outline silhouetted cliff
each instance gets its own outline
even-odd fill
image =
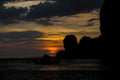
[[[68,56],[72,58],[95,58],[105,60],[107,58],[113,58],[109,56],[111,56],[111,54],[107,55],[108,54],[104,51],[110,52],[108,51],[115,52],[114,49],[116,47],[115,44],[117,40],[116,34],[117,35],[118,35],[116,30],[116,26],[114,25],[118,24],[116,19],[114,18],[116,18],[116,14],[115,9],[112,8],[114,7],[112,7],[115,2],[114,2],[110,0],[105,0],[104,4],[101,9],[100,14],[100,29],[101,35],[99,37],[93,38],[88,37],[90,36],[85,36],[81,39],[79,43],[77,45],[76,37],[73,35],[67,35],[63,41],[64,46],[65,50],[65,53],[70,55]],[[116,9],[118,8],[115,5]]]
[[[118,60],[116,59],[117,57],[119,40],[118,37],[118,29],[119,31],[118,27],[119,25],[118,19],[119,21],[119,16],[118,12],[119,14],[117,7],[118,9],[117,1],[111,0],[105,0],[100,12],[100,30],[101,34],[100,36],[95,38],[91,38],[88,36],[84,36],[77,45],[78,48],[76,48],[76,45],[74,48],[70,46],[74,46],[74,44],[71,44],[72,38],[71,41],[67,41],[65,42],[63,41],[65,46],[66,44],[68,48],[65,47],[65,51],[64,54],[68,54],[72,56],[71,59],[74,57],[74,58],[85,59],[89,59],[87,58],[91,59],[96,58],[94,59],[99,59],[103,60],[104,64],[104,65],[108,70],[109,71],[105,72],[105,80],[113,80],[113,78],[112,77],[114,72],[116,68],[118,63],[117,64]],[[74,40],[73,42],[75,43],[76,41]],[[78,51],[77,53],[75,52]],[[75,47],[76,49],[74,49]]]

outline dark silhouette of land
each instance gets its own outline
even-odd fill
[[[60,59],[56,57],[52,57],[48,55],[44,55],[43,58],[35,58],[33,61],[33,63],[38,64],[45,64],[43,65],[54,64],[52,65],[56,64],[59,64],[60,63]]]
[[[65,37],[63,41],[65,51],[61,51],[56,54],[56,58],[57,57],[60,59],[75,59],[76,57],[76,55],[74,54],[78,53],[78,49],[77,38],[73,35],[69,35],[65,36]]]
[[[101,35],[98,36],[100,37],[92,38],[88,37],[90,36],[85,36],[78,42],[80,43],[77,43],[77,39],[76,39],[75,35],[66,35],[63,41],[65,51],[61,51],[57,53],[56,57],[65,59],[80,58],[81,60],[81,58],[85,59],[90,58],[94,59],[92,58],[100,59],[104,60],[110,56],[110,53],[109,55],[105,55],[105,51],[114,51],[114,49],[115,45],[114,45],[116,42],[116,38],[115,36],[117,35],[115,31],[115,27],[113,27],[117,24],[116,21],[115,17],[116,13],[115,15],[115,10],[112,11],[112,7],[111,7],[113,3],[113,1],[109,0],[105,0],[100,12],[100,29]]]
[[[56,55],[56,56],[59,60],[64,59],[99,59],[103,60],[105,68],[106,66],[108,70],[109,71],[105,73],[111,73],[111,74],[107,74],[110,76],[112,76],[112,70],[113,71],[114,71],[113,67],[116,67],[115,61],[116,62],[114,58],[115,58],[115,53],[116,55],[117,48],[115,44],[119,43],[116,41],[118,41],[116,36],[118,35],[116,29],[117,29],[116,26],[118,24],[116,18],[117,18],[116,13],[117,15],[115,8],[116,10],[117,8],[117,6],[114,6],[115,10],[114,8],[113,10],[113,4],[117,3],[116,2],[111,0],[105,0],[100,12],[100,29],[101,35],[99,37],[93,38],[88,37],[90,36],[85,36],[81,39],[79,43],[77,43],[76,38],[74,35],[66,35],[63,41],[64,47],[65,50],[63,51],[59,51]],[[106,80],[108,79],[111,80],[113,79],[111,77],[107,78],[109,77],[106,74]]]

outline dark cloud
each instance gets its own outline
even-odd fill
[[[9,43],[20,43],[18,42],[22,43],[21,42],[25,44],[33,44],[37,42],[35,39],[27,38],[21,39],[23,38],[15,39],[11,39],[5,38],[1,38],[0,40],[0,44]]]
[[[16,23],[19,21],[16,21],[22,19],[22,16],[21,15],[25,13],[27,10],[26,8],[20,8],[18,9],[14,7],[8,8],[3,7],[5,6],[0,5],[0,24],[7,24],[12,23]]]
[[[54,0],[57,2],[53,3],[47,2],[38,4],[38,5],[31,6],[30,12],[28,12],[26,16],[20,16],[23,14],[27,12],[29,10],[25,8],[21,8],[17,9],[13,7],[11,8],[5,9],[7,8],[3,7],[3,2],[8,1],[11,1],[9,0],[3,0],[1,1],[0,2],[2,2],[0,5],[0,23],[5,24],[20,22],[18,21],[21,20],[32,21],[45,25],[52,25],[49,20],[40,20],[41,17],[42,18],[50,18],[54,16],[66,16],[76,14],[76,13],[87,12],[97,8],[98,9],[99,7],[100,9],[103,3],[103,0]],[[37,20],[38,18],[39,20]]]
[[[96,18],[92,18],[88,20],[86,25],[83,26],[85,27],[89,27],[94,25],[95,21],[98,21],[100,19]]]
[[[23,32],[12,32],[0,33],[0,39],[23,39],[21,40],[28,39],[32,39],[42,37],[44,36],[44,33],[43,32],[33,31],[25,31]]]
[[[23,32],[10,32],[4,33],[0,33],[0,44],[4,44],[9,43],[7,44],[12,43],[21,43],[22,41],[22,44],[33,44],[40,43],[43,41],[37,40],[34,38],[39,38],[44,37],[44,33],[43,32],[31,31],[25,31]]]
[[[31,11],[29,12],[27,17],[32,18],[48,17],[57,16],[63,16],[75,14],[77,13],[89,11],[93,9],[100,8],[101,8],[101,6],[103,2],[103,0],[56,0],[56,3],[52,4],[54,3],[51,3],[47,2],[43,4],[41,2],[39,5],[35,6],[31,6]]]
[[[6,2],[11,0],[0,0],[0,4],[4,4],[2,3]]]
[[[94,22],[89,22],[85,25],[83,26],[85,27],[90,27],[94,25]]]
[[[55,24],[51,23],[51,19],[50,18],[46,18],[44,19],[34,20],[35,22],[42,25],[47,25],[45,26],[49,25],[53,25]]]
[[[100,19],[96,18],[92,18],[87,21],[88,22],[93,22]]]
[[[87,32],[89,31],[81,30],[83,31],[73,32],[62,32],[59,34],[70,35],[74,35],[72,34],[77,35],[95,35],[100,33],[97,31]]]
[[[31,57],[42,57],[43,55],[48,53],[48,51],[42,50],[37,50],[29,48],[17,48],[19,49],[12,48],[14,49],[10,48],[10,50],[7,48],[3,49],[0,49],[0,58],[18,58]],[[7,52],[7,50],[8,50],[8,51]]]
[[[88,27],[95,26],[93,25],[97,22],[94,22],[99,20],[99,18],[92,18],[88,20],[86,25],[84,25],[84,27]]]
[[[18,9],[14,7],[6,8],[3,6],[5,2],[11,2],[16,0],[0,0],[0,24],[5,24],[3,25],[14,23],[20,22],[18,20],[22,19],[22,16],[21,15],[25,13],[26,11],[27,13],[27,8],[20,8]]]

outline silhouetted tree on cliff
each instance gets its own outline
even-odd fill
[[[60,59],[75,59],[78,53],[78,47],[77,40],[76,36],[72,35],[66,35],[63,41],[64,49],[65,50],[59,51],[56,55],[56,57]]]
[[[115,36],[118,36],[118,33],[117,28],[118,24],[119,24],[117,19],[115,19],[119,16],[118,13],[120,13],[115,10],[118,8],[118,5],[113,6],[113,4],[115,4],[118,2],[111,0],[105,0],[104,4],[101,9],[100,12],[100,29],[101,35],[99,37],[93,38],[88,37],[84,36],[80,41],[78,45],[78,46],[77,48],[77,44],[75,36],[71,35],[73,36],[66,36],[64,40],[62,41],[64,42],[65,54],[68,54],[66,55],[70,57],[68,58],[85,58],[83,59],[91,58],[95,58],[103,60],[106,67],[110,69],[117,64],[114,63],[115,61],[116,60],[112,58],[115,58],[117,49],[116,45],[120,42],[118,42],[119,38]],[[110,53],[108,52],[112,52],[112,54]],[[74,53],[74,57],[73,55]]]
[[[78,48],[77,39],[74,35],[69,35],[65,36],[64,40],[63,40],[65,52],[67,58],[75,58],[75,57],[77,53]]]

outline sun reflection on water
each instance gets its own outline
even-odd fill
[[[52,70],[50,71],[56,70],[54,71],[59,70],[60,70],[60,67],[58,66],[54,66],[49,65],[45,66],[39,69],[42,70]]]

